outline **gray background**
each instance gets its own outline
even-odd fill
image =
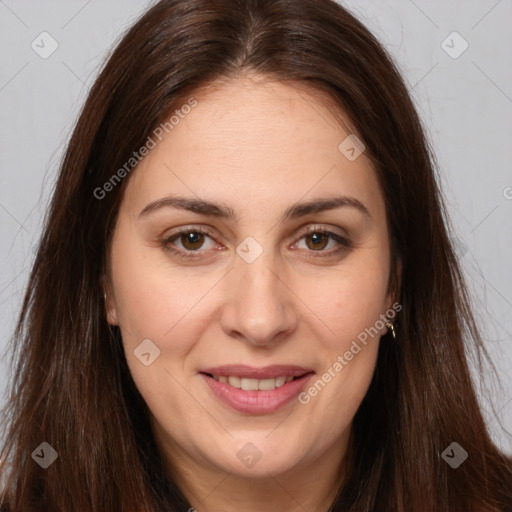
[[[409,85],[436,152],[441,171],[441,182],[456,235],[456,243],[473,296],[475,312],[502,383],[491,377],[479,382],[480,395],[494,437],[505,451],[512,453],[512,280],[510,268],[512,249],[512,62],[512,0],[414,0],[366,0],[343,2],[375,33],[396,59]],[[0,397],[3,403],[10,370],[4,353],[13,330],[33,256],[33,247],[40,233],[41,223],[64,147],[88,90],[111,47],[149,3],[139,0],[91,1],[77,0],[0,0],[0,352]],[[30,47],[44,30],[58,42],[58,49],[45,60]],[[453,59],[464,47],[464,40],[469,46],[465,52]],[[456,30],[462,37],[450,36]],[[509,433],[498,427],[500,421]]]

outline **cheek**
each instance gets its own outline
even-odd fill
[[[386,312],[387,287],[389,270],[385,252],[375,249],[346,262],[342,269],[323,280],[322,288],[316,287],[311,300],[315,303],[311,307],[330,330],[329,334],[321,336],[324,367],[322,372],[305,391],[302,400],[317,415],[322,417],[332,436],[348,426],[359,406],[370,384],[373,375],[379,348],[380,336],[386,330],[380,315]],[[343,404],[343,413],[340,415],[340,404]]]
[[[176,279],[176,273],[160,259],[148,257],[148,248],[133,246],[119,239],[112,252],[112,277],[117,314],[128,366],[135,384],[151,411],[158,412],[160,422],[176,423],[176,417],[168,418],[164,416],[179,414],[181,418],[186,418],[190,413],[190,396],[181,385],[183,365],[197,338],[200,327],[194,307],[210,287],[202,278]],[[148,366],[140,359],[142,353],[150,353]],[[142,352],[139,347],[148,347]],[[158,250],[150,249],[154,253]]]
[[[172,335],[181,329],[186,322],[182,322],[201,299],[213,287],[214,281],[212,277],[194,275],[191,271],[185,275],[175,270],[163,260],[157,249],[137,246],[119,238],[112,252],[112,275],[117,316],[125,345],[134,345],[147,338],[158,341],[160,345],[173,341],[173,349],[178,351],[186,349],[186,337],[181,336],[177,337]]]
[[[384,331],[380,317],[386,310],[387,287],[388,281],[388,270],[385,258],[379,257],[365,260],[361,259],[349,265],[344,266],[342,270],[331,272],[321,279],[309,282],[309,286],[300,295],[308,298],[308,305],[322,323],[328,327],[328,335],[322,337],[331,349],[342,350],[367,329],[376,326],[382,334]]]
[[[365,395],[373,377],[381,335],[386,329],[380,315],[384,313],[387,287],[387,275],[382,264],[364,266],[356,271],[340,273],[337,279],[326,280],[321,294],[319,290],[313,295],[314,306],[310,308],[317,312],[322,324],[329,326],[329,332],[322,328],[323,335],[317,333],[319,341],[317,353],[321,354],[322,370],[304,391],[299,400],[305,407],[314,425],[323,430],[326,444],[349,426]]]

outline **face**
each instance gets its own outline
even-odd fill
[[[278,83],[244,77],[194,95],[194,108],[182,109],[180,118],[132,172],[125,190],[111,246],[107,321],[120,327],[130,372],[150,411],[155,437],[173,464],[172,454],[199,466],[244,475],[285,474],[289,469],[310,466],[319,460],[341,460],[347,446],[352,420],[369,386],[375,366],[380,336],[388,330],[383,319],[395,300],[387,288],[390,271],[390,249],[384,202],[370,161],[348,137],[351,131],[337,122],[318,96]]]

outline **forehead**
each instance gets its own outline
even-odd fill
[[[197,102],[192,109],[176,110],[172,129],[165,133],[133,173],[127,188],[126,200],[139,204],[169,193],[184,193],[205,199],[229,198],[243,207],[256,206],[260,208],[271,198],[288,198],[295,201],[303,197],[337,193],[356,196],[361,200],[372,203],[377,209],[383,205],[372,164],[364,152],[355,159],[349,159],[342,149],[352,141],[351,122],[339,111],[335,117],[332,107],[322,96],[304,88],[269,80],[245,77],[219,83],[190,95]]]
[[[272,150],[272,158],[276,160],[281,154],[283,159],[300,158],[300,146],[303,154],[314,148],[315,153],[337,151],[339,136],[350,132],[345,119],[342,126],[332,113],[332,109],[318,92],[299,84],[292,85],[261,78],[243,77],[226,82],[214,83],[209,88],[201,90],[195,95],[198,105],[173,132],[175,136],[176,148],[187,139],[183,148],[213,151],[220,157],[228,157],[231,163],[236,155],[247,155],[252,153],[268,160],[265,150]]]

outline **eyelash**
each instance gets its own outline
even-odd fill
[[[209,231],[199,228],[188,227],[172,234],[161,241],[161,245],[166,251],[170,251],[173,255],[183,260],[192,260],[199,257],[202,250],[186,250],[176,249],[171,243],[181,236],[193,233],[205,235],[213,239],[213,237]],[[307,256],[311,258],[334,256],[354,247],[353,243],[347,239],[337,234],[315,226],[304,231],[298,240],[298,242],[309,235],[316,234],[326,235],[340,244],[337,249],[328,251],[320,250],[316,251],[312,250],[308,252],[328,253],[322,254]]]

